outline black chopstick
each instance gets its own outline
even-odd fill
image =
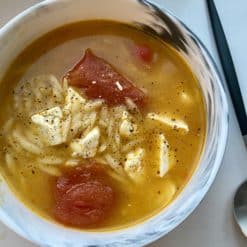
[[[224,31],[217,12],[215,5],[213,0],[207,0],[208,9],[215,40],[219,56],[224,73],[226,81],[231,97],[236,114],[242,134],[243,136],[247,135],[247,118],[245,109],[239,85],[238,80],[234,66],[229,48],[227,42]]]

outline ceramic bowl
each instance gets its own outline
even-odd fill
[[[143,246],[165,235],[186,219],[202,200],[212,183],[220,166],[226,143],[228,127],[228,108],[225,93],[218,73],[214,63],[205,48],[195,35],[177,18],[166,10],[143,0],[47,0],[36,5],[19,14],[0,30],[0,53],[1,57],[0,62],[0,80],[10,64],[23,49],[39,37],[56,28],[66,24],[83,20],[99,19],[116,20],[134,25],[162,38],[176,49],[191,67],[200,84],[205,101],[207,117],[207,129],[205,146],[195,173],[181,194],[167,207],[156,215],[142,223],[118,230],[109,232],[87,232],[70,229],[42,219],[23,205],[10,190],[2,177],[0,187],[1,202],[0,209],[0,218],[7,226],[20,235],[41,246],[64,247],[101,246],[117,247],[122,246]]]

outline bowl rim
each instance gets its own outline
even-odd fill
[[[221,145],[222,145],[217,155],[217,163],[215,160],[214,167],[212,171],[205,187],[201,194],[197,199],[194,204],[186,214],[186,216],[177,223],[176,227],[182,223],[198,206],[201,202],[205,196],[212,184],[219,170],[224,153],[225,152],[228,135],[229,127],[229,111],[226,94],[225,88],[223,82],[224,81],[222,76],[220,73],[214,60],[205,46],[200,40],[195,33],[188,28],[179,18],[164,7],[160,4],[156,3],[155,4],[150,0],[127,0],[128,2],[132,2],[136,1],[140,4],[143,4],[154,7],[158,9],[164,13],[173,21],[179,22],[192,36],[199,45],[204,57],[206,57],[207,61],[213,69],[214,74],[217,79],[217,85],[221,94],[225,117],[227,120],[225,127],[221,131],[222,138]],[[59,0],[45,0],[28,8],[13,18],[4,25],[0,30],[0,39],[4,36],[7,31],[15,27],[16,24],[24,18],[30,15],[33,11],[37,11],[45,5],[55,4],[59,2]],[[27,237],[24,233],[19,231],[8,222],[4,222],[9,228],[23,237],[39,244],[41,244],[33,239]],[[164,235],[162,234],[155,236],[151,236],[145,241],[145,245],[151,243],[159,238]],[[167,207],[163,209],[158,213],[150,217],[151,219],[161,214],[164,210],[172,205],[172,203]],[[133,227],[149,223],[149,219],[146,220],[141,222],[134,226]],[[196,173],[195,171],[187,184],[183,190],[187,187]],[[121,227],[120,231],[124,231],[126,229]],[[173,228],[166,232],[166,234],[174,229]],[[37,214],[35,214],[36,217],[41,217]],[[132,226],[126,228],[130,229]],[[32,210],[27,207],[31,212]],[[180,194],[184,192],[182,191]]]

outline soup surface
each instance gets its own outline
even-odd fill
[[[24,50],[11,65],[0,85],[0,95],[2,106],[0,110],[0,166],[1,172],[15,193],[27,206],[40,215],[50,220],[55,220],[63,224],[84,229],[108,229],[117,228],[136,223],[156,213],[169,204],[182,190],[195,170],[203,147],[205,135],[205,109],[199,85],[191,70],[175,50],[164,42],[142,31],[124,24],[105,21],[90,21],[67,25],[53,31],[38,39]]]

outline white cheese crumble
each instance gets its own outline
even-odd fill
[[[67,91],[67,94],[65,100],[65,105],[63,109],[63,111],[67,114],[71,116],[70,130],[68,135],[68,139],[70,140],[76,136],[80,130],[83,125],[84,109],[86,103],[86,99],[85,99],[77,92],[72,88],[70,86]]]
[[[67,108],[71,110],[71,113],[75,113],[79,112],[86,102],[86,99],[85,99],[77,92],[72,88],[70,86],[67,91],[67,94],[65,100],[65,104],[66,104],[65,108]]]
[[[65,142],[66,141],[70,123],[70,116],[65,116],[63,113],[62,109],[59,107],[54,107],[52,108],[44,111],[37,114],[34,114],[31,118],[32,122],[34,123],[38,126],[39,130],[44,137],[45,137],[47,144],[53,146],[53,145],[57,145]]]
[[[135,179],[139,174],[142,170],[142,161],[144,157],[145,152],[143,148],[137,148],[137,149],[133,151],[128,153],[126,157],[126,160],[124,164],[124,169],[131,178]]]
[[[115,83],[118,89],[121,91],[123,90],[123,86],[121,85],[119,81],[116,81]]]
[[[73,140],[70,144],[70,147],[72,151],[72,156],[75,157],[91,158],[95,156],[97,151],[97,148],[99,143],[100,133],[100,129],[97,127],[96,127],[90,131],[87,135],[79,139],[77,139]]]
[[[182,120],[169,117],[163,114],[149,113],[147,115],[148,120],[149,119],[154,120],[164,124],[174,129],[179,129],[185,132],[186,134],[189,130],[189,128],[187,124]]]
[[[158,141],[159,147],[157,149],[159,153],[159,176],[162,177],[168,172],[170,166],[169,163],[169,156],[168,143],[164,135],[165,134],[159,134]]]
[[[135,135],[137,131],[137,125],[132,122],[130,114],[126,111],[124,111],[122,115],[122,120],[120,124],[119,131],[120,135],[124,137],[133,137],[134,133]]]

